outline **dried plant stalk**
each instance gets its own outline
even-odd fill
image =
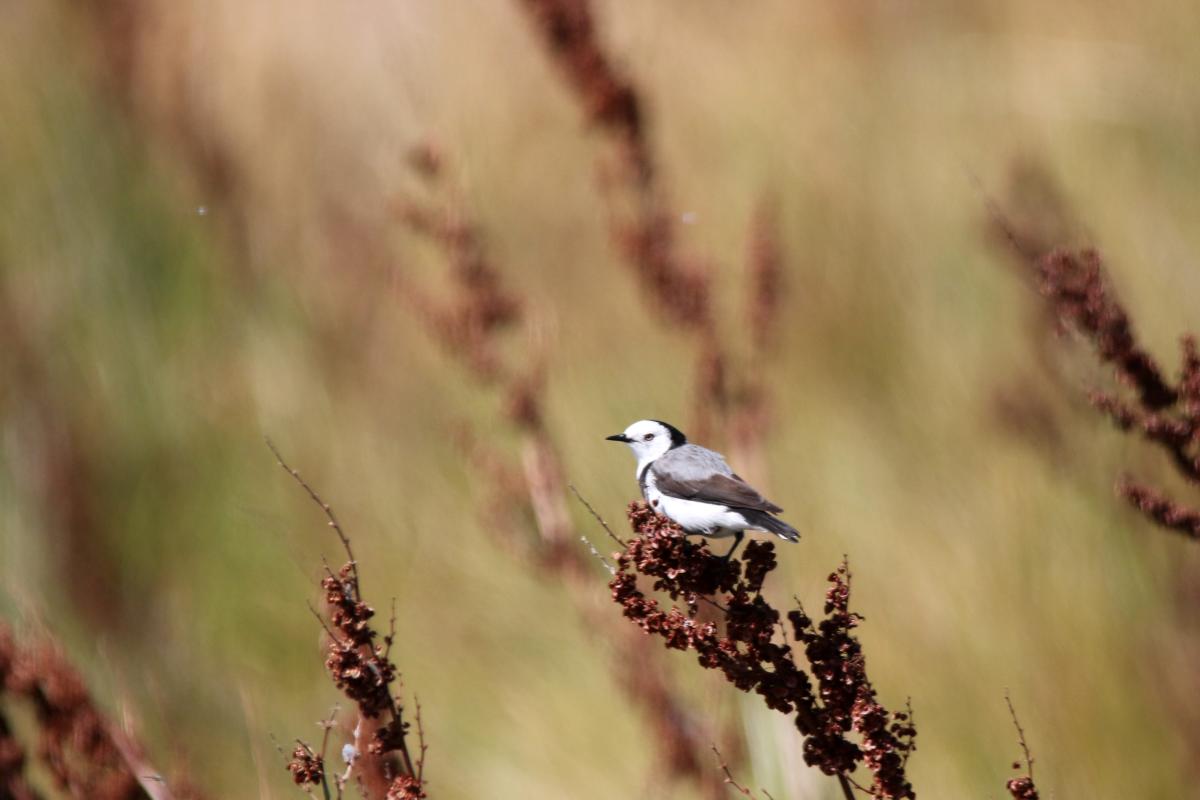
[[[439,245],[449,269],[450,291],[435,301],[415,286],[402,294],[426,322],[426,330],[484,386],[495,386],[504,399],[501,421],[521,438],[519,466],[482,446],[474,437],[467,437],[470,455],[493,478],[495,503],[490,504],[487,529],[505,537],[501,543],[530,557],[533,570],[563,582],[587,627],[614,647],[613,669],[632,706],[642,713],[657,745],[668,779],[692,781],[710,799],[721,796],[723,783],[703,764],[706,751],[716,736],[676,694],[657,653],[639,635],[614,622],[596,606],[593,566],[579,545],[580,535],[566,507],[568,486],[559,452],[542,414],[545,386],[542,358],[537,354],[524,366],[503,357],[502,337],[524,319],[527,311],[522,301],[504,287],[500,270],[481,245],[482,237],[460,209],[441,209],[409,199],[401,203],[401,219],[412,229]],[[531,518],[539,538],[536,544],[526,540],[515,546],[507,528],[493,524],[497,509],[506,509],[508,519]],[[446,319],[480,319],[467,328],[475,333],[466,337],[439,321]],[[421,173],[432,189],[445,189],[445,168],[440,162],[437,171]],[[502,305],[506,314],[477,318],[478,310]]]
[[[349,559],[336,573],[328,567],[321,582],[326,610],[325,617],[314,610],[326,634],[326,668],[335,686],[354,704],[358,712],[353,739],[342,752],[350,754],[345,775],[332,775],[333,786],[339,799],[347,782],[354,779],[364,797],[386,800],[421,800],[427,797],[424,787],[425,738],[421,732],[419,758],[412,758],[408,738],[410,727],[395,684],[399,681],[399,672],[391,657],[395,625],[394,608],[389,633],[384,637],[371,625],[376,611],[363,600],[357,562],[349,538],[332,508],[295,469],[289,467],[271,441],[266,442],[279,464],[322,511]],[[287,765],[297,786],[320,786],[328,798],[330,779],[325,760],[325,748],[332,719],[326,725],[327,734],[320,750],[299,739]]]
[[[1005,787],[1014,800],[1039,800],[1039,793],[1034,783],[1033,774],[1034,759],[1029,748],[1025,737],[1025,733],[1020,723],[1010,697],[1006,691],[1005,698],[1015,728],[1018,736],[1018,741],[1024,755],[1025,775],[1008,780]],[[1018,771],[1021,767],[1021,761],[1013,762],[1012,768]]]
[[[645,632],[662,638],[667,648],[696,652],[701,667],[720,671],[737,689],[758,694],[770,709],[793,716],[798,729],[804,736],[804,762],[837,779],[845,797],[850,798],[853,772],[861,765],[869,771],[872,783],[863,790],[877,798],[916,798],[906,776],[907,756],[914,749],[916,731],[907,712],[890,712],[881,704],[867,675],[865,657],[853,631],[861,617],[849,610],[850,576],[846,563],[830,574],[823,619],[814,620],[800,607],[785,615],[791,626],[791,642],[783,631],[783,616],[761,595],[765,579],[777,567],[773,543],[756,541],[747,545],[741,561],[716,558],[704,543],[691,543],[679,527],[640,502],[629,507],[629,520],[635,534],[617,560],[618,571],[610,583],[614,601],[622,607],[623,615]],[[716,594],[723,599],[716,605],[725,627],[698,619],[701,600]],[[668,611],[639,587],[639,576],[674,602]],[[795,656],[802,652],[807,672]]]
[[[32,706],[37,728],[37,756],[52,776],[58,789],[73,797],[94,800],[170,800],[185,794],[173,794],[163,777],[146,762],[141,745],[111,723],[93,701],[80,675],[59,646],[45,636],[24,646],[17,641],[10,628],[0,622],[0,694],[24,700]],[[38,796],[23,776],[24,749],[0,714],[0,796],[17,798]]]
[[[17,738],[3,713],[0,713],[0,797],[16,800],[40,800],[41,796],[27,780],[24,772],[26,760],[25,748]]]
[[[1166,453],[1180,475],[1192,483],[1200,485],[1200,359],[1195,338],[1189,334],[1181,339],[1182,361],[1178,383],[1171,383],[1155,359],[1138,344],[1128,312],[1116,297],[1105,274],[1099,253],[1091,249],[1076,253],[1056,249],[1038,260],[1039,285],[1063,329],[1071,328],[1091,342],[1099,359],[1110,366],[1121,384],[1131,390],[1132,399],[1108,392],[1093,392],[1089,397],[1096,409],[1108,416],[1120,430],[1135,430]],[[1117,493],[1159,526],[1200,539],[1200,511],[1168,498],[1161,492],[1125,476],[1117,483]]]

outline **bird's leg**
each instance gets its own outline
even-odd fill
[[[744,531],[739,530],[735,534],[735,539],[734,543],[728,552],[722,559],[726,561],[729,561],[738,547],[741,543],[745,535]]]

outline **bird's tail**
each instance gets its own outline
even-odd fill
[[[747,515],[750,522],[760,529],[772,533],[789,542],[798,542],[800,537],[799,532],[787,523],[765,512],[756,511]]]

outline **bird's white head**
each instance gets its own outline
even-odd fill
[[[675,447],[685,444],[687,440],[683,433],[669,424],[658,420],[639,420],[626,428],[624,432],[606,437],[609,441],[616,441],[628,444],[638,461],[638,474],[640,475],[644,467]]]

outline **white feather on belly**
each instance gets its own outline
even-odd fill
[[[645,490],[645,498],[655,510],[673,520],[690,533],[708,536],[714,538],[722,538],[732,536],[736,532],[753,528],[741,514],[731,510],[726,506],[672,497],[663,494],[655,488],[652,470],[647,476]]]

